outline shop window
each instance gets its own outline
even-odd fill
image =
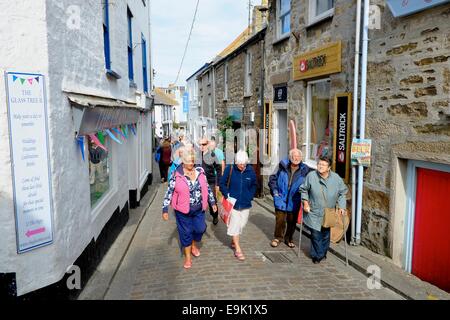
[[[313,24],[329,17],[333,15],[334,13],[334,9],[335,1],[333,0],[309,0],[309,25]]]
[[[88,146],[89,152],[89,168],[90,186],[90,190],[91,208],[95,207],[98,203],[110,189],[111,185],[110,176],[111,178],[111,157],[110,153],[104,150],[90,142],[89,142]],[[105,137],[105,145],[109,151],[111,150],[109,140],[109,138]]]
[[[278,0],[277,5],[277,34],[278,38],[282,38],[286,36],[290,33],[290,27],[291,5],[291,1],[289,0]]]
[[[310,164],[315,165],[321,155],[331,157],[330,138],[330,123],[329,119],[330,95],[330,82],[328,79],[309,83],[308,88],[307,123],[306,152],[306,161]]]

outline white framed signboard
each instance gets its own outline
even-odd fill
[[[8,105],[8,115],[10,135],[11,162],[13,181],[14,202],[16,223],[17,252],[21,253],[53,243],[52,221],[53,209],[51,194],[51,178],[48,144],[48,135],[46,101],[45,84],[45,79],[43,75],[39,74],[20,73],[8,72],[6,76],[6,85]]]

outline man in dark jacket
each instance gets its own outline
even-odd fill
[[[274,238],[271,243],[272,247],[277,247],[280,242],[284,240],[285,244],[294,249],[293,236],[301,204],[301,196],[298,191],[306,176],[312,169],[302,162],[302,152],[298,149],[291,149],[289,153],[289,159],[280,160],[279,167],[276,173],[270,176],[269,181],[269,185],[274,201],[276,220]]]
[[[214,150],[210,150],[209,146],[209,142],[207,138],[201,138],[199,142],[201,165],[204,170],[206,175],[207,181],[214,195],[216,203],[217,201],[216,194],[218,190],[218,186],[221,176],[222,170],[221,165],[221,161],[215,156]],[[210,213],[213,218],[213,223],[215,226],[218,222],[218,211],[214,211],[210,205],[209,208]]]

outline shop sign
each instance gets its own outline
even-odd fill
[[[22,253],[53,243],[52,218],[53,213],[51,191],[51,176],[48,143],[48,131],[45,86],[45,78],[42,74],[16,73],[10,72],[6,74],[9,128],[10,132],[11,164],[12,169],[14,206],[16,221],[17,252]]]
[[[333,170],[343,178],[347,184],[349,180],[350,154],[350,139],[351,131],[352,97],[351,93],[346,93],[344,94],[336,95],[335,100],[335,108],[334,112],[335,116],[334,127],[333,162]]]
[[[273,102],[276,103],[286,103],[287,101],[287,86],[285,85],[283,86],[278,86],[274,87],[274,97]]]
[[[271,103],[269,102],[265,102],[264,107],[264,130],[265,128],[264,136],[265,142],[264,140],[265,154],[269,156],[271,155],[271,139],[272,119],[272,110]]]
[[[413,14],[438,5],[444,4],[450,2],[450,0],[387,0],[387,3],[394,17],[401,17]]]
[[[242,121],[243,119],[243,106],[235,106],[233,107],[228,107],[228,115],[232,117],[233,119],[233,121]]]
[[[293,80],[300,80],[313,78],[334,73],[341,72],[341,43],[340,41],[310,52],[304,55],[300,55],[293,58]]]
[[[359,165],[366,166],[366,167],[370,166],[371,158],[371,139],[360,139],[354,138],[352,143],[351,156],[352,165]]]

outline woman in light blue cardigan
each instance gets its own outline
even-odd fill
[[[311,247],[310,252],[313,263],[320,263],[321,260],[326,259],[326,255],[330,244],[330,228],[324,228],[322,225],[324,214],[324,208],[332,208],[337,207],[340,215],[345,214],[346,208],[346,194],[348,189],[341,177],[337,174],[331,171],[331,162],[329,158],[325,157],[321,157],[317,165],[317,170],[310,172],[306,177],[304,182],[299,189],[303,203],[304,213],[304,223],[311,231]]]

